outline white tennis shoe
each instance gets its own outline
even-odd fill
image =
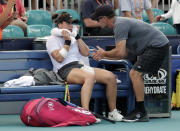
[[[110,120],[118,121],[122,121],[123,116],[116,110],[118,109],[115,109],[111,112],[109,112],[108,117]]]

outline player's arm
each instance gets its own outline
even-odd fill
[[[66,31],[62,31],[62,36],[63,36],[65,41],[64,45],[61,49],[57,49],[52,52],[51,55],[56,61],[60,63],[67,57],[71,43],[70,34]]]
[[[89,48],[88,47],[82,39],[81,38],[77,40],[78,45],[80,53],[82,54],[80,55],[87,56],[89,55]]]

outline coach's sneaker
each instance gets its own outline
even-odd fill
[[[122,121],[127,122],[148,122],[149,120],[149,116],[148,118],[147,112],[144,112],[144,113],[137,110],[132,111],[131,113],[124,117]]]
[[[110,120],[117,121],[122,121],[123,116],[116,110],[118,109],[115,109],[111,112],[109,112],[108,117]]]

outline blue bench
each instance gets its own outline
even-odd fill
[[[0,101],[25,101],[31,99],[42,97],[59,98],[64,98],[65,86],[63,85],[58,85],[36,86],[20,87],[12,88],[4,88],[2,84],[7,81],[13,79],[18,78],[22,75],[28,70],[32,67],[36,69],[40,68],[44,68],[50,70],[52,70],[52,64],[50,59],[46,51],[44,50],[36,50],[32,51],[0,51],[0,85],[1,83],[0,90]],[[98,66],[103,68],[107,65],[115,64],[124,66],[125,72],[119,72],[117,71],[115,72],[119,78],[119,79],[123,78],[121,83],[118,84],[117,96],[122,97],[127,97],[127,112],[129,112],[134,108],[134,104],[135,98],[129,77],[129,71],[131,67],[127,61],[101,61],[97,63],[93,66]],[[101,84],[96,83],[93,90],[92,97],[93,98],[98,101],[99,99],[104,98],[105,98],[105,86]],[[70,84],[69,87],[71,99],[76,98],[80,98],[81,85],[74,84]],[[91,59],[90,59],[90,63],[96,63]],[[97,109],[95,110],[98,110],[98,106],[97,104]]]

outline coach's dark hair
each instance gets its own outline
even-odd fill
[[[115,12],[113,10],[113,13],[111,15],[107,16],[106,17],[110,19],[114,17],[115,16]]]

